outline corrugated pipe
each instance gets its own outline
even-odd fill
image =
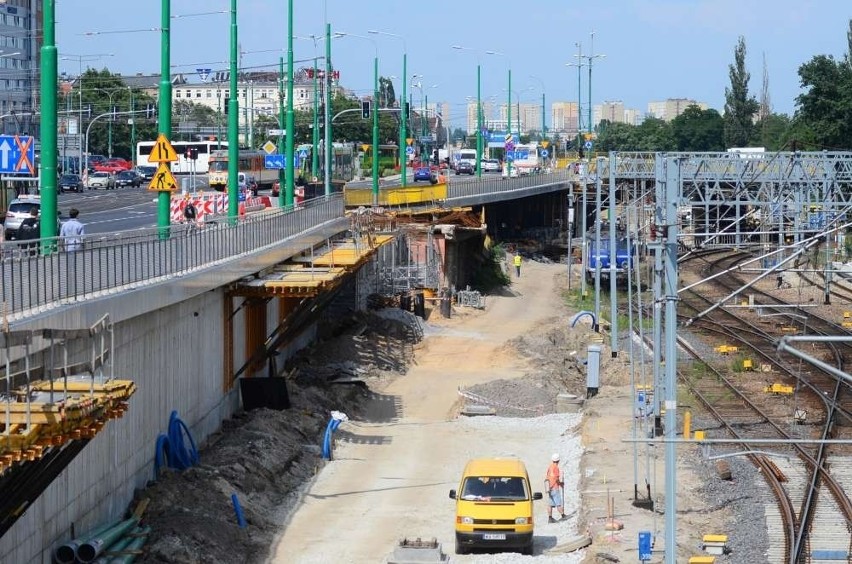
[[[54,553],[54,559],[59,564],[72,564],[76,561],[78,548],[89,539],[97,536],[109,529],[117,525],[121,521],[114,521],[100,526],[89,532],[85,535],[71,540],[57,547]]]
[[[138,525],[139,521],[139,517],[132,517],[105,531],[81,544],[77,550],[77,559],[82,562],[87,564],[95,561],[100,554],[123,536],[129,531]]]
[[[110,560],[110,564],[129,564],[133,562],[139,554],[137,554],[142,548],[147,541],[147,538],[151,530],[149,526],[141,528],[138,527],[132,531],[131,536],[124,539],[129,541],[127,545],[120,549],[121,551],[129,553],[115,556]],[[111,548],[109,552],[119,552],[118,549]]]

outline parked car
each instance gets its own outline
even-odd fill
[[[143,165],[136,166],[136,170],[139,174],[143,180],[150,181],[154,176],[157,170],[157,166]]]
[[[115,186],[120,187],[140,187],[142,180],[136,171],[130,170],[125,170],[115,174]]]
[[[113,173],[104,171],[96,171],[88,175],[87,189],[97,189],[99,188],[110,189],[115,189],[115,176]]]
[[[18,231],[23,220],[31,216],[31,210],[36,209],[40,212],[40,197],[35,195],[24,195],[11,201],[7,210],[4,224],[5,234],[5,239],[10,240],[17,239]]]
[[[132,162],[122,158],[115,157],[107,160],[107,163],[115,166],[120,167],[124,170],[132,170],[133,166]]]
[[[455,175],[466,174],[471,175],[475,174],[475,170],[473,165],[470,161],[462,160],[457,163],[455,171]]]
[[[84,189],[83,182],[80,176],[76,174],[63,174],[60,178],[58,184],[59,192],[63,193],[67,191],[79,192],[83,192]]]
[[[414,170],[413,180],[416,182],[419,181],[427,181],[432,184],[436,184],[438,180],[435,172],[428,167],[419,167]]]

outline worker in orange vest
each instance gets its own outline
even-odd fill
[[[561,470],[559,466],[560,457],[558,453],[554,453],[551,458],[551,463],[548,467],[546,474],[545,486],[548,493],[548,523],[554,523],[556,522],[552,515],[553,509],[557,508],[561,515],[560,520],[565,518],[564,501],[564,483]]]

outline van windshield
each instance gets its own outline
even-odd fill
[[[529,499],[529,494],[525,479],[521,477],[470,477],[466,478],[462,490],[461,498],[470,501],[523,501]]]

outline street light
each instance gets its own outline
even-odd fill
[[[403,59],[402,82],[403,89],[400,106],[400,120],[399,143],[398,156],[400,164],[401,179],[401,183],[403,187],[407,186],[407,172],[406,168],[407,164],[407,116],[404,110],[407,99],[407,47],[404,36],[388,32],[376,30],[368,30],[368,34],[382,35],[399,39],[403,44]]]
[[[83,143],[82,132],[83,114],[82,93],[83,89],[82,76],[82,62],[99,60],[106,57],[113,57],[114,53],[102,53],[98,54],[87,54],[83,55],[77,54],[64,54],[59,60],[68,61],[78,60],[78,66],[79,98],[80,102],[79,109],[79,119],[77,128],[79,139],[79,160],[78,162],[79,172],[82,178],[84,173],[83,166]]]
[[[334,37],[353,37],[363,39],[369,41],[373,44],[375,53],[374,60],[374,88],[372,117],[373,121],[372,128],[372,143],[373,147],[372,160],[372,181],[373,205],[378,207],[379,185],[378,155],[379,149],[378,122],[378,102],[379,96],[378,87],[378,50],[376,41],[370,37],[342,32],[337,32]]]
[[[577,151],[579,156],[582,141],[581,132],[582,128],[581,123],[581,68],[587,64],[582,62],[582,46],[580,42],[575,42],[575,44],[578,48],[578,54],[574,56],[579,60],[575,63],[566,63],[566,66],[573,67],[577,67],[578,75],[578,88],[577,111]]]
[[[112,127],[113,119],[108,120],[108,158],[113,158],[113,132]],[[109,104],[109,112],[113,113],[114,109],[112,97],[117,91],[111,91],[101,88],[96,87],[91,90],[99,91],[104,93],[108,96]]]
[[[591,32],[592,55],[575,55],[578,59],[578,61],[585,59],[589,68],[588,81],[588,105],[589,103],[588,112],[588,127],[589,133],[592,133],[594,129],[592,119],[592,68],[594,59],[601,58],[605,58],[606,54],[594,54],[593,41],[594,43],[594,32]]]

